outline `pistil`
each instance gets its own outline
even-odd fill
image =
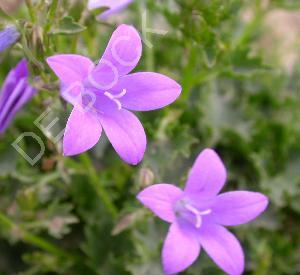
[[[122,109],[122,105],[119,99],[123,97],[127,92],[126,88],[125,90],[124,88],[120,93],[115,95],[110,93],[111,92],[105,92],[104,95],[106,96],[114,102],[115,102],[118,108],[118,110],[121,110]]]

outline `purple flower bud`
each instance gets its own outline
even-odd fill
[[[6,49],[15,43],[18,39],[20,35],[16,28],[13,26],[7,26],[4,30],[0,31],[0,52],[4,51]]]
[[[36,89],[35,89],[29,85],[28,78],[29,73],[28,69],[27,60],[21,60],[16,67],[12,69],[6,78],[3,84],[0,94],[0,133],[4,132],[10,124],[15,115],[32,97],[36,93]]]

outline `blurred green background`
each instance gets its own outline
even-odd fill
[[[24,55],[31,63],[32,80],[39,75],[40,81],[34,82],[41,92],[18,115],[6,133],[0,137],[0,274],[56,274],[161,275],[160,251],[168,227],[139,204],[135,197],[140,190],[153,183],[166,182],[183,186],[188,172],[196,156],[205,147],[214,147],[226,164],[229,176],[225,190],[239,189],[264,192],[270,199],[270,205],[267,212],[254,222],[232,229],[243,245],[246,256],[246,274],[265,275],[300,274],[300,57],[300,0],[161,0],[137,1],[126,10],[103,22],[97,22],[94,14],[86,11],[86,1],[60,1],[56,10],[55,1],[33,1],[34,6],[30,14],[23,1],[0,1],[11,18],[2,11],[0,24],[15,23],[22,32],[22,37],[18,44],[0,55],[0,83],[9,71]],[[104,136],[93,150],[76,158],[63,158],[60,152],[60,144],[54,144],[54,138],[64,126],[70,110],[60,98],[57,80],[45,63],[45,57],[58,53],[76,53],[99,59],[113,30],[120,23],[132,24],[142,32],[143,15],[148,27],[169,31],[166,35],[149,34],[144,38],[154,47],[144,46],[143,56],[137,70],[163,73],[177,80],[183,87],[183,93],[176,103],[162,110],[139,114],[148,135],[148,145],[144,160],[138,167],[131,167],[121,161]],[[33,132],[42,138],[46,146],[46,154],[33,168],[10,145],[22,132]],[[206,275],[223,274],[203,252],[195,264],[182,275]],[[45,119],[59,116],[60,126],[47,133],[40,130],[33,122],[48,108],[52,111]],[[32,156],[40,150],[39,145],[33,139],[24,139],[21,147]]]

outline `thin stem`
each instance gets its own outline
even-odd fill
[[[99,181],[99,179],[97,173],[91,160],[87,153],[80,155],[80,158],[85,168],[90,181],[90,183],[95,190],[97,194],[113,217],[116,218],[118,215],[118,211],[117,209],[111,200],[109,195],[106,191],[102,184]]]
[[[20,225],[16,224],[12,221],[4,214],[0,212],[0,223],[1,227],[6,228],[9,230],[16,228],[19,230],[22,241],[23,241],[29,244],[37,247],[50,253],[59,256],[57,257],[68,258],[73,258],[72,256],[67,253],[51,243],[40,237],[35,235],[28,232]]]
[[[55,18],[57,9],[58,7],[59,0],[53,0],[48,13],[47,18],[47,22],[44,27],[44,31],[46,35],[47,35],[51,28],[53,22]]]
[[[29,14],[30,17],[33,23],[35,23],[37,18],[36,15],[34,8],[34,7],[31,0],[25,0],[25,2],[27,6]]]
[[[152,43],[153,38],[153,34],[150,32],[145,32],[143,39],[147,39],[147,43],[145,43],[145,47],[146,57],[145,56],[146,61],[146,65],[147,71],[154,71],[155,64],[154,47]],[[142,28],[146,28],[148,26],[144,26],[145,23],[150,26],[151,26],[152,22],[151,14],[146,13],[147,9],[145,5],[147,4],[142,1],[140,1],[139,9],[142,16],[141,15],[141,20],[140,25],[141,23]],[[143,20],[147,20],[147,22],[143,22]]]

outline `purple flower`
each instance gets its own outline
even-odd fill
[[[0,95],[0,133],[3,133],[7,128],[16,114],[32,97],[36,93],[36,89],[35,89],[29,85],[28,76],[29,74],[27,62],[26,60],[21,60],[15,68],[10,71],[4,82]]]
[[[88,5],[88,9],[91,10],[101,8],[108,8],[108,10],[102,13],[99,17],[99,19],[105,19],[109,16],[113,14],[117,13],[126,8],[129,4],[133,2],[133,0],[89,0]]]
[[[68,156],[77,155],[90,149],[99,141],[103,128],[113,147],[123,160],[130,164],[136,165],[142,160],[146,147],[146,137],[143,127],[137,117],[131,111],[148,111],[158,109],[170,104],[177,99],[181,92],[181,86],[171,79],[163,75],[149,72],[144,72],[129,74],[136,66],[141,56],[142,50],[142,42],[138,33],[132,26],[121,25],[113,34],[105,52],[97,65],[85,57],[77,55],[58,55],[47,58],[48,64],[60,79],[62,96],[74,106],[66,127],[63,144],[64,155]]]
[[[148,187],[138,195],[139,201],[154,212],[157,216],[171,224],[168,234],[163,246],[162,257],[163,266],[165,274],[174,274],[184,270],[194,263],[198,256],[202,247],[217,265],[225,272],[232,275],[237,275],[242,274],[244,267],[244,255],[240,244],[233,234],[228,231],[224,226],[234,226],[246,223],[254,219],[264,211],[268,205],[268,201],[267,197],[260,193],[241,191],[229,192],[218,195],[225,183],[226,179],[226,170],[222,162],[216,153],[210,149],[205,149],[198,157],[189,175],[184,191],[175,186],[168,184],[159,184]]]
[[[14,44],[18,39],[20,35],[16,28],[13,26],[9,26],[4,29],[5,30],[0,31],[0,52],[4,51],[6,49],[10,46]]]

